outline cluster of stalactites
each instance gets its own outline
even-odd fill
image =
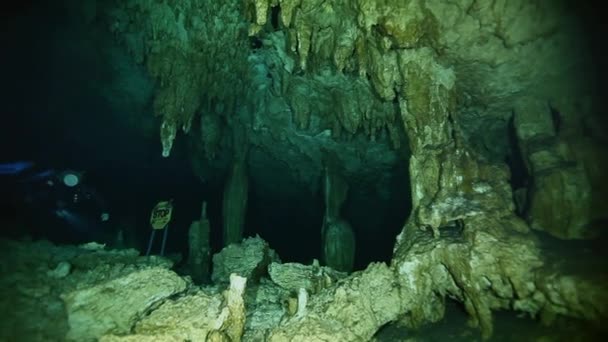
[[[204,0],[200,1],[180,0],[157,2],[141,0],[119,1],[107,12],[110,29],[125,46],[136,62],[144,64],[150,74],[157,82],[157,88],[154,99],[154,114],[162,118],[160,133],[163,156],[168,157],[179,129],[189,132],[197,114],[209,109],[211,105],[221,103],[224,108],[232,108],[245,84],[247,47],[246,24],[242,16],[241,5],[239,1],[226,1]]]
[[[299,93],[313,94],[306,97],[293,97],[291,104],[296,123],[305,125],[311,102],[304,100],[316,97],[323,101],[323,95],[313,95],[317,93],[331,94],[331,102],[337,111],[342,129],[354,133],[359,125],[366,120],[384,120],[391,126],[402,124],[408,136],[411,153],[410,172],[412,180],[413,217],[420,228],[430,227],[438,237],[440,227],[477,215],[482,207],[500,213],[511,212],[510,191],[501,167],[483,164],[463,143],[453,117],[456,97],[456,76],[452,68],[443,65],[437,56],[438,25],[435,17],[422,1],[407,0],[376,2],[363,0],[347,1],[288,0],[262,1],[250,0],[248,10],[251,34],[263,35],[272,6],[279,6],[280,23],[286,34],[286,50],[298,61],[297,65],[304,74],[314,74],[318,64],[331,65],[347,81],[348,87],[337,85],[324,92],[316,91],[305,78],[294,77],[289,88],[306,88]],[[371,105],[376,101],[388,104],[395,115],[386,115],[386,111]]]
[[[436,44],[438,27],[437,20],[421,1],[396,0],[379,3],[364,0],[346,1],[295,0],[247,0],[244,11],[250,24],[249,34],[262,37],[270,31],[280,29],[285,32],[285,51],[293,56],[300,71],[313,74],[330,65],[337,72],[354,79],[347,80],[350,88],[332,87],[333,102],[338,103],[336,116],[341,130],[354,135],[360,127],[373,141],[379,129],[388,128],[390,139],[397,148],[399,144],[395,118],[399,118],[397,106],[391,106],[390,113],[374,102],[409,104],[419,108],[424,101],[424,107],[439,106],[449,107],[453,96],[454,74],[448,69],[443,69],[442,75],[427,75],[428,65],[436,64],[434,44]],[[306,108],[295,98],[291,102],[295,122],[304,127],[309,117]],[[296,76],[291,87],[303,86]],[[426,70],[416,74],[415,68],[421,66]],[[348,103],[357,109],[349,108]],[[440,97],[435,96],[443,92]]]

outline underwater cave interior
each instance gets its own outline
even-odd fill
[[[220,167],[212,168],[203,180],[194,174],[191,165],[190,144],[185,137],[179,137],[169,159],[158,155],[158,137],[153,131],[160,121],[146,113],[153,110],[150,103],[153,86],[150,79],[140,67],[128,64],[128,57],[103,34],[82,30],[78,20],[69,20],[62,7],[43,1],[33,1],[31,6],[22,6],[5,24],[5,41],[14,53],[7,54],[7,77],[14,80],[2,90],[7,99],[4,111],[12,117],[12,128],[2,135],[3,145],[14,147],[4,151],[2,162],[30,161],[35,163],[34,171],[72,169],[84,172],[86,182],[99,189],[113,216],[113,225],[84,227],[56,223],[52,229],[39,221],[27,222],[27,230],[20,224],[2,232],[10,236],[30,235],[59,243],[81,243],[96,239],[112,244],[118,229],[126,227],[135,247],[143,251],[149,236],[149,212],[157,201],[172,198],[176,204],[167,244],[167,252],[187,254],[188,225],[200,215],[200,202],[208,201],[212,250],[216,252],[222,249],[222,188],[227,172]],[[313,189],[284,174],[294,171],[267,156],[259,172],[269,175],[258,182],[254,179],[250,190],[244,230],[245,236],[261,235],[276,250],[284,261],[308,263],[321,258],[321,229],[324,209],[321,178],[312,176],[310,182],[317,183]],[[388,181],[384,190],[374,186],[374,174],[363,180],[361,175],[352,176],[352,187],[342,212],[356,231],[356,269],[363,269],[372,261],[390,261],[394,240],[409,215],[410,201],[407,156],[395,160],[387,171]],[[109,97],[124,89],[103,89],[119,82],[131,82],[120,87],[137,87],[129,90],[132,102]],[[15,203],[9,203],[6,217],[15,216]],[[273,27],[278,28],[278,8],[273,9]],[[230,159],[230,150],[225,150],[219,160]],[[261,48],[261,41],[253,42],[252,49]],[[142,114],[128,113],[132,108]],[[18,212],[26,216],[36,212]],[[281,191],[299,187],[298,191]],[[18,177],[6,178],[9,183]],[[269,178],[275,181],[266,185]]]
[[[29,0],[12,4],[0,13],[2,122],[0,126],[0,310],[13,312],[0,322],[0,340],[63,341],[181,340],[204,341],[408,341],[557,340],[561,338],[600,339],[607,331],[601,324],[608,316],[607,262],[608,190],[605,173],[608,168],[605,81],[607,56],[596,43],[605,36],[594,8],[574,1],[489,1],[377,0],[329,1],[307,0]]]

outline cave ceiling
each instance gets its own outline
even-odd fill
[[[295,196],[303,189],[316,193],[324,164],[329,158],[338,160],[343,173],[354,183],[371,175],[379,193],[390,183],[391,171],[400,160],[409,160],[409,176],[412,187],[412,207],[419,223],[435,228],[449,221],[475,215],[484,202],[507,213],[514,210],[509,183],[514,166],[508,163],[516,153],[523,154],[525,174],[532,175],[538,170],[533,147],[543,137],[552,141],[541,150],[551,150],[561,162],[583,163],[596,153],[581,153],[573,140],[587,129],[596,139],[604,134],[597,126],[593,62],[581,22],[570,3],[553,1],[397,0],[285,0],[205,1],[171,0],[160,1],[128,0],[97,8],[99,19],[136,62],[144,66],[156,83],[153,111],[159,120],[163,156],[170,155],[175,137],[183,134],[191,138],[195,169],[202,178],[211,178],[230,163],[231,155],[246,151],[251,181],[266,187],[271,194],[275,184],[285,184],[280,193]],[[540,194],[532,205],[543,207],[552,194]],[[587,167],[585,177],[593,184],[594,175]],[[561,174],[546,181],[557,183],[567,175]],[[563,144],[575,152],[561,153]]]

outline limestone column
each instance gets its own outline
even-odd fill
[[[200,220],[194,221],[192,223],[189,230],[189,256],[188,263],[193,280],[197,283],[205,283],[209,281],[210,259],[210,224],[206,214],[206,202],[203,202],[202,207]]]
[[[352,271],[354,265],[355,247],[355,235],[349,223],[340,217],[340,212],[343,204],[346,199],[348,190],[348,185],[344,178],[339,175],[335,161],[335,157],[326,161],[323,186],[324,190],[325,208],[325,215],[322,230],[322,257],[325,264],[330,267],[340,271],[348,272]]]
[[[248,185],[247,164],[246,159],[247,151],[245,134],[242,128],[240,133],[235,132],[233,136],[235,155],[228,179],[224,188],[223,201],[223,242],[224,246],[234,243],[238,243],[242,240],[245,217],[247,209],[248,191]]]

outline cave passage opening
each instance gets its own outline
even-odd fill
[[[390,262],[396,238],[411,211],[410,183],[407,158],[400,158],[384,176],[387,181],[378,186],[376,174],[372,173],[354,178],[348,177],[349,187],[348,195],[341,211],[342,218],[351,225],[355,235],[355,253],[354,270],[364,269],[372,262]],[[249,201],[244,236],[261,236],[277,252],[283,262],[297,262],[310,265],[315,258],[322,262],[322,238],[321,230],[324,218],[325,208],[322,190],[311,192],[303,188],[294,192],[294,185],[282,192],[279,185],[275,191],[266,191],[268,184],[254,184],[250,186]]]

